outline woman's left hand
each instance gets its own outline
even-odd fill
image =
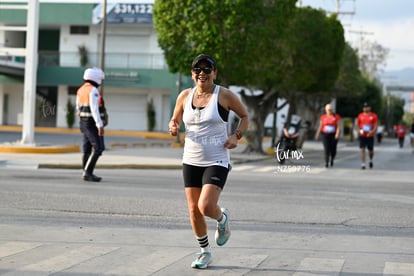
[[[234,135],[229,136],[225,143],[224,142],[224,147],[228,149],[232,149],[237,147],[238,143],[238,141],[236,135],[232,134]]]

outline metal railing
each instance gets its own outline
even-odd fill
[[[127,69],[132,68],[159,69],[166,69],[167,67],[163,54],[143,53],[118,53],[113,52],[105,54],[105,66],[108,68],[123,68]],[[45,51],[39,51],[39,65],[46,66],[76,67],[82,67],[79,54],[78,52],[67,52]],[[88,53],[87,58],[87,66],[98,66],[99,62],[99,53]]]

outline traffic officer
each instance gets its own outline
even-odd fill
[[[84,83],[77,91],[76,105],[79,117],[80,117],[80,129],[83,136],[83,143],[82,147],[83,151],[82,163],[83,171],[83,179],[86,181],[99,182],[102,178],[93,174],[94,169],[98,159],[104,149],[104,142],[103,138],[104,134],[104,129],[105,107],[103,103],[103,99],[98,89],[105,77],[104,72],[100,69],[95,67],[86,69],[83,76]]]

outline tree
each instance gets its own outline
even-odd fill
[[[327,17],[322,10],[317,10],[307,7],[298,9],[290,25],[290,35],[287,39],[287,48],[286,55],[287,63],[284,69],[285,75],[282,88],[285,92],[284,94],[292,99],[297,98],[305,93],[313,96],[319,93],[331,93],[338,76],[345,44],[342,26],[335,16]]]
[[[340,67],[338,77],[332,90],[331,90],[329,95],[323,94],[317,96],[313,95],[310,97],[306,97],[307,104],[306,105],[310,110],[312,114],[311,123],[316,127],[319,117],[323,111],[325,104],[329,103],[333,97],[335,99],[340,98],[340,101],[337,101],[337,106],[336,110],[341,116],[346,117],[350,114],[355,114],[355,106],[354,97],[361,95],[365,88],[365,83],[362,75],[359,69],[359,58],[356,51],[346,42],[344,49],[343,56]],[[352,99],[349,101],[345,100],[348,98]],[[345,114],[341,112],[345,110]]]
[[[345,44],[343,58],[341,64],[340,71],[337,79],[335,85],[333,92],[334,92],[334,97],[348,96],[352,96],[357,95],[363,90],[364,86],[364,82],[363,77],[359,68],[359,64],[358,55],[356,51],[347,43]]]
[[[264,125],[264,119],[272,108],[277,98],[277,94],[267,95],[277,81],[274,77],[280,75],[277,64],[282,62],[281,53],[274,42],[286,31],[284,27],[295,6],[295,0],[275,1],[271,0],[255,1],[240,0],[236,1],[230,0],[216,1],[218,0],[193,1],[171,0],[166,1],[156,0],[154,4],[154,25],[157,31],[159,45],[163,49],[170,72],[180,72],[187,75],[190,73],[190,66],[192,59],[200,53],[212,54],[218,62],[219,80],[223,86],[234,85],[252,87],[254,90],[265,87],[264,96],[254,101],[246,99],[245,94],[241,93],[250,111],[255,115],[257,110],[263,110],[259,116],[252,115],[249,129],[254,129],[259,135],[260,144],[254,145],[253,150],[262,151],[261,147]],[[248,139],[251,135],[245,135]]]
[[[382,91],[376,82],[365,78],[363,80],[363,90],[359,93],[353,95],[349,95],[338,97],[337,102],[337,112],[343,117],[356,117],[362,110],[362,106],[364,102],[368,102],[374,111],[380,116],[382,115],[383,106],[382,99]]]
[[[383,120],[387,128],[387,131],[390,131],[393,127],[395,125],[402,121],[403,121],[404,113],[404,107],[405,101],[402,99],[398,97],[389,95],[390,96],[384,97],[383,104],[383,114],[385,114],[385,120]]]
[[[286,47],[285,38],[289,33],[288,25],[295,11],[294,1],[279,1],[274,5],[261,6],[262,14],[258,19],[254,29],[251,33],[251,44],[250,51],[257,53],[250,65],[250,69],[247,76],[235,76],[231,79],[238,84],[247,87],[239,92],[249,109],[250,117],[249,127],[246,134],[247,146],[245,151],[250,152],[264,153],[262,148],[264,131],[264,123],[268,114],[283,107],[275,107],[277,100],[281,95],[279,87],[283,82],[285,76],[283,71],[286,61],[284,49]]]
[[[386,65],[386,60],[389,54],[389,50],[376,42],[364,41],[364,39],[361,43],[361,47],[359,50],[359,58],[360,68],[364,75],[369,79],[374,80],[381,69],[381,67]]]
[[[264,4],[270,1],[225,0],[221,1],[211,0],[192,0],[187,1],[177,0],[155,0],[154,5],[154,25],[158,35],[158,42],[164,53],[169,69],[173,73],[181,72],[186,75],[190,74],[190,65],[193,58],[202,52],[214,56],[218,64],[220,80],[223,85],[229,85],[234,83],[243,84],[233,80],[233,78],[242,79],[249,76],[257,54],[254,50],[254,45],[258,42],[256,32],[263,33],[263,26],[259,23],[265,9]],[[295,1],[290,0],[286,1],[276,1],[282,3]]]
[[[248,143],[247,151],[262,152],[262,143],[264,131],[264,121],[267,115],[274,110],[274,105],[278,97],[286,97],[293,110],[300,93],[314,93],[318,91],[329,91],[332,87],[337,75],[344,42],[342,26],[335,17],[327,17],[323,12],[308,8],[300,9],[295,7],[296,0],[275,1],[271,0],[254,1],[240,0],[228,0],[218,1],[214,0],[196,1],[169,0],[169,1],[156,0],[154,4],[154,25],[157,31],[159,44],[163,50],[171,72],[190,73],[191,60],[200,53],[213,54],[218,63],[220,81],[224,86],[233,84],[246,87],[240,94],[248,107],[251,118],[246,136]],[[261,91],[257,95],[250,91]]]
[[[330,101],[334,93],[334,89],[340,70],[343,58],[345,43],[342,24],[337,20],[335,15],[327,17],[323,11],[307,7],[297,9],[295,15],[291,20],[288,29],[289,36],[286,37],[285,48],[285,63],[282,67],[283,75],[283,79],[279,88],[282,92],[280,96],[285,97],[289,104],[289,112],[287,118],[289,121],[292,114],[297,113],[297,108],[299,104],[308,107],[313,115],[310,120],[315,126],[321,106]]]

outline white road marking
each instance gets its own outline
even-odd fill
[[[342,269],[344,263],[344,259],[337,259],[315,258],[304,258],[301,263],[299,267],[293,275],[294,276],[316,276],[314,275],[323,276],[338,276]]]

